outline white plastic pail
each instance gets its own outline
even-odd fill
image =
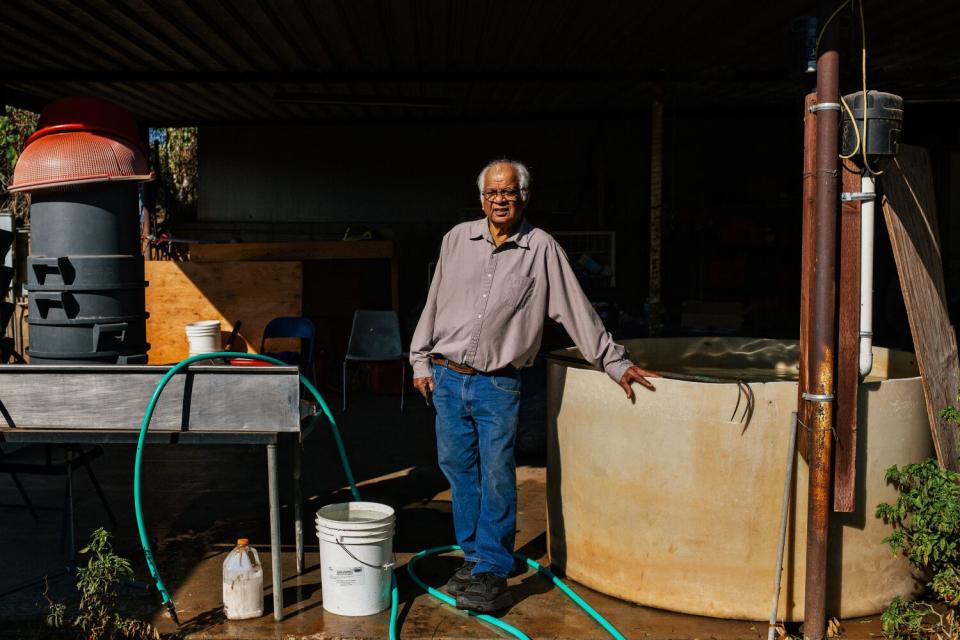
[[[204,320],[190,323],[186,325],[186,334],[188,339],[190,356],[222,350],[221,341],[221,324],[219,320]]]
[[[351,502],[324,506],[317,512],[316,522],[321,564],[322,603],[325,610],[338,615],[361,616],[379,613],[390,607],[390,590],[393,567],[392,541],[395,528],[395,511],[387,505],[365,502]]]

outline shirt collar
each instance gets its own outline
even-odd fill
[[[518,247],[525,248],[529,248],[529,236],[534,227],[524,217],[521,222],[519,229],[504,242],[514,242]],[[494,243],[492,237],[489,231],[488,223],[485,217],[474,222],[470,230],[469,239],[474,240],[484,239],[489,242]]]

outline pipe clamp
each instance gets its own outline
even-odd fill
[[[860,331],[859,333],[859,337],[864,338],[872,338],[873,336],[873,332],[869,331]]]
[[[821,110],[830,110],[841,111],[841,104],[837,102],[825,102],[823,103],[819,103],[812,105],[809,109],[810,113],[815,113]]]
[[[832,402],[836,397],[832,394],[819,394],[803,393],[801,397],[805,400],[809,401],[820,402]]]
[[[871,201],[876,199],[876,193],[870,192],[843,192],[840,197],[841,201],[845,202],[858,201]]]

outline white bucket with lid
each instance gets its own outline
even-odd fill
[[[393,508],[382,504],[366,502],[351,502],[328,505],[317,511],[316,524],[320,550],[322,597],[323,608],[331,613],[347,616],[362,616],[376,614],[389,608],[393,563],[392,542],[395,529],[395,513]]]
[[[204,320],[190,323],[186,325],[186,334],[188,339],[190,356],[222,350],[221,341],[221,324],[219,320]]]

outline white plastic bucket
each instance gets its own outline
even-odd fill
[[[352,502],[328,505],[317,511],[316,520],[321,566],[322,604],[326,611],[343,616],[362,616],[376,614],[390,607],[390,591],[393,566],[392,540],[395,529],[395,511],[387,505],[367,502]]]
[[[221,341],[221,324],[219,320],[205,320],[190,323],[186,325],[186,333],[189,345],[188,351],[190,356],[222,350]]]

